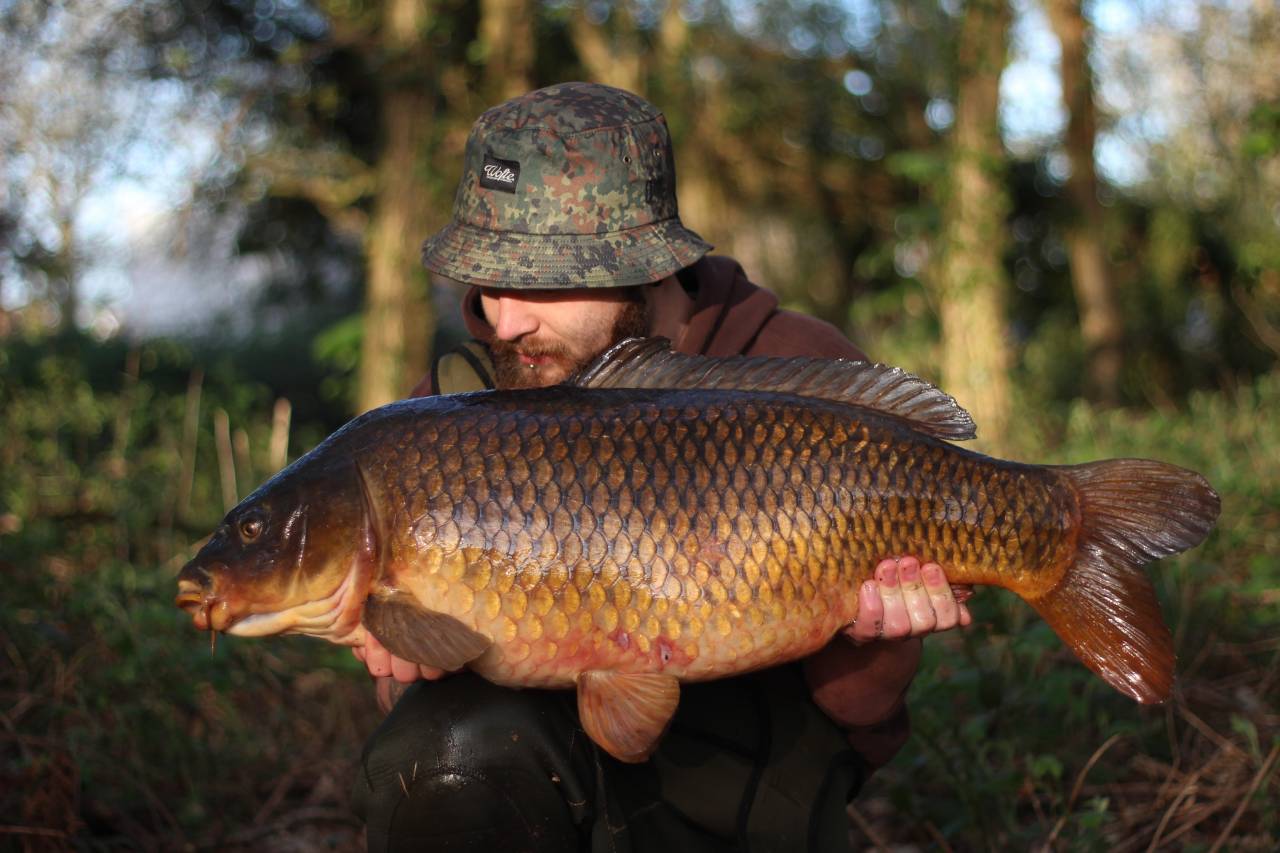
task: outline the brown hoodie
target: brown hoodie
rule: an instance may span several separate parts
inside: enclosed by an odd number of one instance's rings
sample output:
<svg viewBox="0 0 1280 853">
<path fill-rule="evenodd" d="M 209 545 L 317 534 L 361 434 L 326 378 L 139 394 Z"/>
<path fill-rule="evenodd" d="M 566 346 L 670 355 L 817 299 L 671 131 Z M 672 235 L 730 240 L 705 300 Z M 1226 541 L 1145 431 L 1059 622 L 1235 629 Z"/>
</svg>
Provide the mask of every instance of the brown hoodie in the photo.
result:
<svg viewBox="0 0 1280 853">
<path fill-rule="evenodd" d="M 717 357 L 736 355 L 786 356 L 865 359 L 865 354 L 850 342 L 833 326 L 820 320 L 780 308 L 775 295 L 749 281 L 740 265 L 731 258 L 706 256 L 693 267 L 697 282 L 694 311 L 679 349 L 683 352 Z"/>
</svg>

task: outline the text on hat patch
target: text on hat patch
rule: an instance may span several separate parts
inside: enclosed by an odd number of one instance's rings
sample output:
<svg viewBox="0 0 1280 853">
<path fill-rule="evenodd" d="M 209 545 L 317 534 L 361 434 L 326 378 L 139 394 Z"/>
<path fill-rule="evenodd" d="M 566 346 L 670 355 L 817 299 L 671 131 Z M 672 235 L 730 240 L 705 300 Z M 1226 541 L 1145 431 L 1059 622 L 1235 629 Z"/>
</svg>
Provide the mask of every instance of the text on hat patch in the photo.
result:
<svg viewBox="0 0 1280 853">
<path fill-rule="evenodd" d="M 490 154 L 485 154 L 479 182 L 482 187 L 511 193 L 515 193 L 519 177 L 520 167 L 519 162 L 497 158 Z"/>
</svg>

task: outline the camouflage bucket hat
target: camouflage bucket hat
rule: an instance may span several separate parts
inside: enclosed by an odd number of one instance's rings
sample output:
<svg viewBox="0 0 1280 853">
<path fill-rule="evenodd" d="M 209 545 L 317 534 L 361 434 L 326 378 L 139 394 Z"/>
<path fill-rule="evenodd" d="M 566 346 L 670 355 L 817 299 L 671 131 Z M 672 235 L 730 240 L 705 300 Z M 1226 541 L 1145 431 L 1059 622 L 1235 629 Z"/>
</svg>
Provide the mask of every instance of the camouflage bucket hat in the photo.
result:
<svg viewBox="0 0 1280 853">
<path fill-rule="evenodd" d="M 469 136 L 451 223 L 423 244 L 423 263 L 429 270 L 457 281 L 494 287 L 531 288 L 615 287 L 655 282 L 695 262 L 712 247 L 681 224 L 677 211 L 673 154 L 664 116 L 644 99 L 619 89 L 588 83 L 568 83 L 537 90 L 489 110 L 478 119 Z"/>
</svg>

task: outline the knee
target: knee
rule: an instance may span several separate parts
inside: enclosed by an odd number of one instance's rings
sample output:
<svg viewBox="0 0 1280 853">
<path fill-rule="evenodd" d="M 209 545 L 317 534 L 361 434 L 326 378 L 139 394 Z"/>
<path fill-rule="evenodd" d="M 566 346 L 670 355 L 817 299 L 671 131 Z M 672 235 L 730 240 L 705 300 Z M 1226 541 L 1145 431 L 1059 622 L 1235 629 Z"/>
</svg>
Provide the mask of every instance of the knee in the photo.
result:
<svg viewBox="0 0 1280 853">
<path fill-rule="evenodd" d="M 576 721 L 570 712 L 572 703 L 558 694 L 544 691 L 523 691 L 501 688 L 468 672 L 434 682 L 417 682 L 409 688 L 366 744 L 362 762 L 367 770 L 377 770 L 387 765 L 402 766 L 406 761 L 445 767 L 466 767 L 519 763 L 534 759 L 549 751 L 569 751 L 575 739 Z"/>
<path fill-rule="evenodd" d="M 563 710 L 563 696 L 541 692 L 504 690 L 467 673 L 435 682 L 423 682 L 408 690 L 365 747 L 353 797 L 356 808 L 367 824 L 370 849 L 422 848 L 462 850 L 515 849 L 568 849 L 576 846 L 577 826 L 583 817 L 578 806 L 585 800 L 572 754 L 575 727 Z"/>
</svg>

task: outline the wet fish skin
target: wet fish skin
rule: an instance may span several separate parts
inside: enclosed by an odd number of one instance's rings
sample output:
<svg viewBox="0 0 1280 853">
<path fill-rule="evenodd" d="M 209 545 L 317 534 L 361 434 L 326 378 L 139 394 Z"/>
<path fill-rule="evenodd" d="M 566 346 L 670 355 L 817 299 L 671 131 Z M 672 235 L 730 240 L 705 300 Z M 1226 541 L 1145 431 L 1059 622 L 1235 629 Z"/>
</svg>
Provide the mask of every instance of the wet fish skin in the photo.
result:
<svg viewBox="0 0 1280 853">
<path fill-rule="evenodd" d="M 972 423 L 954 401 L 911 376 L 876 366 L 796 360 L 702 360 L 666 353 L 643 341 L 604 357 L 572 386 L 402 401 L 360 417 L 282 472 L 231 512 L 211 541 L 180 575 L 178 604 L 192 612 L 197 626 L 251 635 L 291 630 L 356 644 L 367 629 L 399 656 L 448 669 L 465 664 L 498 683 L 530 687 L 578 687 L 582 722 L 595 741 L 623 760 L 641 760 L 651 751 L 678 699 L 678 682 L 727 676 L 805 656 L 821 647 L 856 615 L 858 586 L 884 556 L 908 553 L 943 564 L 952 582 L 1000 585 L 1029 600 L 1090 668 L 1136 700 L 1159 701 L 1172 689 L 1173 645 L 1141 563 L 1199 543 L 1218 514 L 1218 495 L 1195 473 L 1148 460 L 1114 460 L 1077 466 L 1037 466 L 991 459 L 948 443 L 972 433 Z M 242 534 L 247 519 L 264 521 L 253 542 Z"/>
<path fill-rule="evenodd" d="M 909 553 L 944 563 L 954 581 L 1039 589 L 1057 581 L 1073 544 L 1068 492 L 1048 469 L 997 462 L 920 435 L 891 419 L 865 411 L 853 422 L 838 404 L 762 399 L 747 392 L 589 392 L 552 389 L 544 392 L 490 395 L 458 407 L 445 418 L 422 417 L 426 400 L 392 429 L 396 442 L 374 442 L 360 464 L 380 510 L 380 539 L 390 547 L 386 572 L 391 584 L 497 640 L 471 667 L 499 683 L 546 687 L 571 687 L 582 668 L 660 669 L 686 680 L 713 678 L 800 657 L 819 648 L 856 615 L 857 588 L 883 556 Z"/>
</svg>

